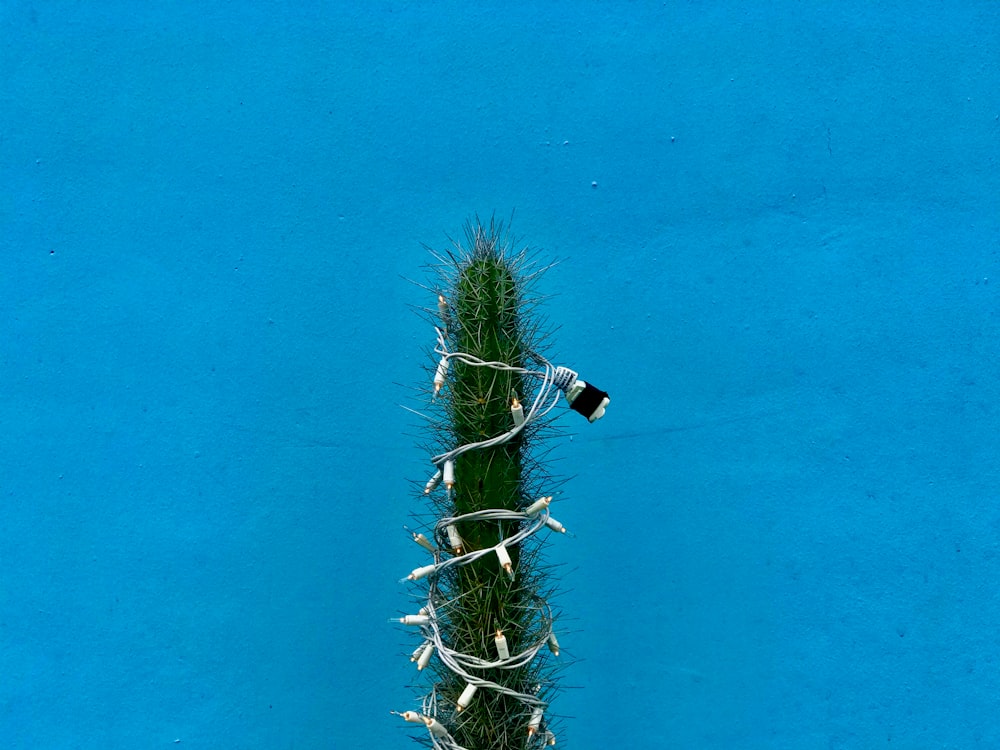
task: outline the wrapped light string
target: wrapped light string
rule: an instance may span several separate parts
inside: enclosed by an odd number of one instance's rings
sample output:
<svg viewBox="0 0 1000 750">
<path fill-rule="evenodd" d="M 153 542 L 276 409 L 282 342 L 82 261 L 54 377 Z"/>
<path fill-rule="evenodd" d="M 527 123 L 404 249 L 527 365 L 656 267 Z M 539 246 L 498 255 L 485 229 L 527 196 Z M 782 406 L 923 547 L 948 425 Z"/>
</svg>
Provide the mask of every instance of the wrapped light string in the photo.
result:
<svg viewBox="0 0 1000 750">
<path fill-rule="evenodd" d="M 559 655 L 558 644 L 553 627 L 554 619 L 550 606 L 541 596 L 533 595 L 535 606 L 544 629 L 533 643 L 519 653 L 511 654 L 505 636 L 498 630 L 495 639 L 498 659 L 486 660 L 454 650 L 445 641 L 439 627 L 437 574 L 446 567 L 468 564 L 491 551 L 492 547 L 445 559 L 440 549 L 435 551 L 435 565 L 418 567 L 419 574 L 407 580 L 430 578 L 426 604 L 417 615 L 407 615 L 396 620 L 403 624 L 420 626 L 424 642 L 411 657 L 420 672 L 427 666 L 434 654 L 451 671 L 466 681 L 466 687 L 456 702 L 454 710 L 456 714 L 467 708 L 479 689 L 497 690 L 518 700 L 532 711 L 527 733 L 530 740 L 535 734 L 548 703 L 533 693 L 520 692 L 479 676 L 476 672 L 491 669 L 512 670 L 527 666 L 542 649 L 548 647 L 555 657 Z M 545 527 L 549 518 L 548 503 L 543 503 L 543 511 L 531 514 L 495 509 L 440 519 L 436 526 L 452 528 L 459 521 L 483 521 L 518 520 L 530 523 L 496 547 L 518 543 Z M 399 715 L 413 723 L 423 723 L 427 729 L 432 746 L 438 750 L 468 750 L 454 741 L 446 727 L 437 717 L 436 710 L 428 715 L 426 706 L 425 713 L 405 712 Z M 547 731 L 542 735 L 538 735 L 543 744 L 549 744 L 555 737 Z"/>
<path fill-rule="evenodd" d="M 546 526 L 550 516 L 546 502 L 541 513 L 516 512 L 499 509 L 485 510 L 453 517 L 444 517 L 437 522 L 437 529 L 452 528 L 457 522 L 510 520 L 526 522 L 518 531 L 494 547 L 477 550 L 446 558 L 440 548 L 434 551 L 435 564 L 418 567 L 402 581 L 415 581 L 430 577 L 426 604 L 417 615 L 409 615 L 392 620 L 407 625 L 420 625 L 426 644 L 437 651 L 438 658 L 455 673 L 478 687 L 487 687 L 518 698 L 530 706 L 537 706 L 543 703 L 535 695 L 520 693 L 475 675 L 469 670 L 500 669 L 515 669 L 530 663 L 539 651 L 547 646 L 558 657 L 558 647 L 553 629 L 553 615 L 547 601 L 536 595 L 532 596 L 544 629 L 537 640 L 518 654 L 504 656 L 502 651 L 498 660 L 487 660 L 455 651 L 446 644 L 439 629 L 437 616 L 439 593 L 435 577 L 449 567 L 467 565 L 483 556 L 496 553 L 496 549 L 517 545 Z M 419 649 L 413 653 L 417 662 L 424 652 Z M 504 638 L 504 650 L 508 648 Z"/>
<path fill-rule="evenodd" d="M 408 615 L 399 619 L 400 623 L 420 626 L 424 642 L 411 659 L 421 672 L 434 657 L 465 682 L 465 687 L 455 703 L 453 711 L 456 715 L 468 707 L 480 689 L 493 690 L 509 696 L 524 704 L 530 718 L 527 731 L 528 741 L 535 735 L 547 745 L 551 732 L 539 736 L 538 731 L 547 703 L 535 693 L 518 691 L 483 677 L 480 672 L 493 669 L 510 670 L 526 667 L 544 647 L 558 657 L 551 607 L 541 596 L 531 595 L 542 628 L 535 640 L 517 653 L 511 654 L 506 637 L 497 629 L 494 641 L 498 657 L 493 661 L 456 651 L 444 640 L 437 615 L 440 593 L 436 580 L 448 568 L 464 566 L 487 555 L 495 555 L 501 568 L 513 579 L 514 571 L 509 551 L 545 528 L 559 532 L 566 529 L 550 515 L 551 496 L 544 496 L 532 502 L 522 511 L 490 509 L 439 518 L 434 525 L 432 540 L 422 533 L 411 532 L 413 540 L 432 553 L 435 562 L 415 568 L 402 580 L 413 582 L 428 580 L 427 602 L 418 615 Z M 424 494 L 433 493 L 442 482 L 449 494 L 455 485 L 455 460 L 465 452 L 499 445 L 510 440 L 534 421 L 545 417 L 558 403 L 557 382 L 570 382 L 576 376 L 563 368 L 555 368 L 542 359 L 543 369 L 536 371 L 511 367 L 503 363 L 482 361 L 472 356 L 445 350 L 444 332 L 437 328 L 438 347 L 435 351 L 442 356 L 433 379 L 435 396 L 441 390 L 450 359 L 457 358 L 470 365 L 513 370 L 541 381 L 526 410 L 516 397 L 512 401 L 512 426 L 507 432 L 479 442 L 467 444 L 432 458 L 437 469 L 424 488 Z M 494 546 L 467 551 L 458 531 L 459 524 L 508 522 L 515 531 Z M 439 750 L 466 750 L 455 742 L 437 715 L 436 700 L 421 713 L 409 712 L 398 714 L 411 723 L 423 723 L 427 728 L 432 746 Z"/>
<path fill-rule="evenodd" d="M 444 295 L 437 293 L 437 310 L 431 400 L 452 417 L 449 443 L 460 443 L 430 458 L 435 471 L 422 488 L 425 497 L 437 493 L 434 503 L 448 510 L 420 533 L 407 530 L 414 541 L 432 555 L 432 562 L 415 567 L 401 580 L 421 588 L 426 598 L 418 612 L 390 620 L 419 630 L 421 642 L 410 657 L 419 672 L 430 666 L 438 678 L 421 702 L 420 710 L 394 714 L 427 730 L 426 742 L 436 750 L 467 750 L 456 738 L 478 747 L 487 735 L 469 732 L 484 726 L 513 739 L 515 726 L 520 734 L 519 747 L 534 748 L 556 744 L 547 716 L 550 681 L 544 660 L 559 656 L 552 607 L 536 590 L 538 580 L 524 558 L 525 542 L 543 531 L 565 533 L 565 527 L 550 515 L 551 495 L 528 501 L 522 480 L 505 480 L 483 483 L 495 458 L 510 460 L 524 448 L 520 436 L 548 417 L 564 395 L 569 406 L 592 422 L 602 417 L 609 400 L 606 393 L 579 379 L 577 372 L 550 364 L 522 335 L 533 333 L 519 324 L 500 323 L 490 304 L 507 305 L 512 298 L 508 278 L 500 271 L 495 284 L 477 276 L 464 276 L 466 267 L 452 257 L 444 266 L 460 271 L 449 283 L 461 295 L 460 281 L 496 291 L 484 308 L 466 300 L 452 308 Z M 485 330 L 501 331 L 515 342 L 506 348 L 484 346 Z M 477 227 L 470 263 L 488 240 Z M 497 359 L 481 358 L 457 349 L 468 346 Z M 500 608 L 484 604 L 497 596 L 507 598 Z M 456 510 L 499 504 L 506 505 L 462 513 Z M 504 423 L 506 407 L 496 402 L 504 392 L 503 400 L 509 407 L 509 422 Z M 467 456 L 471 451 L 488 451 L 485 455 Z M 516 440 L 501 451 L 489 451 Z M 519 365 L 496 360 L 508 357 Z M 479 476 L 478 490 L 470 479 Z"/>
<path fill-rule="evenodd" d="M 456 702 L 454 711 L 456 715 L 468 707 L 479 689 L 495 690 L 519 700 L 529 708 L 531 719 L 528 726 L 528 739 L 535 735 L 548 704 L 534 693 L 519 692 L 476 675 L 472 670 L 501 669 L 518 669 L 530 663 L 541 649 L 554 640 L 552 612 L 542 597 L 535 597 L 547 631 L 544 636 L 522 652 L 504 657 L 502 651 L 496 661 L 489 661 L 453 650 L 444 641 L 438 625 L 437 612 L 433 602 L 436 592 L 432 584 L 428 599 L 428 615 L 410 615 L 398 621 L 413 620 L 407 624 L 416 624 L 415 619 L 420 617 L 421 633 L 428 640 L 414 653 L 419 670 L 425 668 L 434 654 L 453 672 L 466 681 L 466 686 Z M 433 688 L 431 694 L 424 699 L 423 712 L 390 712 L 412 723 L 422 723 L 428 730 L 432 746 L 438 750 L 468 750 L 454 741 L 438 714 L 436 692 Z M 549 738 L 555 739 L 551 732 L 546 732 L 543 744 L 549 744 Z"/>
<path fill-rule="evenodd" d="M 446 559 L 441 555 L 442 549 L 433 547 L 423 534 L 414 534 L 415 540 L 423 547 L 430 549 L 435 556 L 435 563 L 418 567 L 402 580 L 415 581 L 453 566 L 466 565 L 486 555 L 496 554 L 500 560 L 510 560 L 506 552 L 499 551 L 519 544 L 545 527 L 558 531 L 565 528 L 551 517 L 546 502 L 542 511 L 533 513 L 510 511 L 502 509 L 491 509 L 455 516 L 443 517 L 437 521 L 434 535 L 436 539 L 445 538 L 453 551 L 462 549 L 461 539 L 457 534 L 457 524 L 473 521 L 513 521 L 525 524 L 514 534 L 494 546 L 464 553 L 457 551 L 450 557 Z"/>
<path fill-rule="evenodd" d="M 578 379 L 577 373 L 565 367 L 556 367 L 538 354 L 532 355 L 542 367 L 538 370 L 514 366 L 502 362 L 486 361 L 462 352 L 449 352 L 443 329 L 435 327 L 438 345 L 433 351 L 441 356 L 434 378 L 434 395 L 440 391 L 439 375 L 442 383 L 450 361 L 454 359 L 461 361 L 467 365 L 511 372 L 540 381 L 533 399 L 526 412 L 522 403 L 515 398 L 512 407 L 512 428 L 498 435 L 478 442 L 465 444 L 433 457 L 431 462 L 443 471 L 447 485 L 448 463 L 467 451 L 498 446 L 510 441 L 533 421 L 545 417 L 558 405 L 560 393 L 568 394 Z M 604 393 L 604 401 L 597 416 L 590 420 L 594 421 L 602 415 L 609 400 Z"/>
</svg>

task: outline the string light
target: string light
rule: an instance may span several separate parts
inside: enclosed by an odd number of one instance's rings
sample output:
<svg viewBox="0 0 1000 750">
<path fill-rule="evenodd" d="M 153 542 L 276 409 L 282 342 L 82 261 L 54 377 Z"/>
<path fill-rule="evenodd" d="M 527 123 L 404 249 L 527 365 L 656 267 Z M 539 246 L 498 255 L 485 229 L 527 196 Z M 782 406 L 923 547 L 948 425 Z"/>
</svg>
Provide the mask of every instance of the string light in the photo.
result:
<svg viewBox="0 0 1000 750">
<path fill-rule="evenodd" d="M 513 579 L 514 575 L 511 558 L 504 544 L 500 543 L 495 549 L 498 560 L 501 566 L 509 576 Z"/>
<path fill-rule="evenodd" d="M 389 622 L 398 622 L 405 625 L 425 625 L 430 623 L 430 616 L 425 614 L 419 614 L 417 615 L 406 615 L 401 618 L 390 619 Z"/>
<path fill-rule="evenodd" d="M 458 699 L 456 703 L 456 710 L 459 711 L 463 710 L 468 707 L 478 688 L 472 682 L 468 683 Z"/>
<path fill-rule="evenodd" d="M 510 658 L 510 654 L 507 639 L 499 628 L 496 632 L 495 641 L 495 645 L 499 656 L 501 660 L 506 660 Z"/>
<path fill-rule="evenodd" d="M 449 458 L 444 461 L 443 468 L 443 479 L 445 486 L 448 491 L 452 490 L 455 483 L 454 472 L 454 458 Z"/>
<path fill-rule="evenodd" d="M 433 644 L 427 644 L 426 648 L 421 653 L 419 657 L 416 661 L 418 671 L 422 671 L 429 663 L 435 648 Z"/>
<path fill-rule="evenodd" d="M 541 716 L 547 704 L 535 694 L 521 693 L 499 684 L 473 675 L 473 671 L 493 668 L 516 669 L 527 666 L 547 643 L 551 650 L 554 639 L 552 612 L 545 600 L 534 594 L 532 599 L 543 624 L 543 635 L 518 654 L 511 655 L 506 637 L 498 628 L 494 641 L 500 661 L 489 661 L 453 650 L 445 643 L 438 626 L 436 611 L 441 606 L 450 606 L 450 602 L 439 604 L 436 584 L 437 574 L 447 567 L 467 564 L 487 554 L 497 554 L 501 549 L 506 553 L 506 545 L 518 543 L 543 527 L 548 516 L 547 508 L 536 515 L 499 509 L 491 509 L 438 520 L 438 528 L 454 529 L 457 522 L 519 521 L 527 525 L 494 548 L 487 548 L 445 559 L 435 550 L 435 564 L 416 569 L 414 580 L 427 579 L 431 580 L 427 603 L 417 614 L 406 615 L 393 621 L 408 625 L 419 625 L 427 640 L 410 656 L 421 672 L 428 665 L 435 654 L 448 669 L 466 680 L 466 687 L 454 705 L 457 713 L 469 706 L 477 690 L 484 688 L 504 693 L 522 701 Z M 467 750 L 454 741 L 446 727 L 436 716 L 436 701 L 432 690 L 431 698 L 425 700 L 424 713 L 408 712 L 396 713 L 412 723 L 423 723 L 430 733 L 432 744 L 436 750 Z"/>
<path fill-rule="evenodd" d="M 412 532 L 412 537 L 415 542 L 433 554 L 435 552 L 435 548 L 423 533 Z"/>
<path fill-rule="evenodd" d="M 541 381 L 523 422 L 510 430 L 488 439 L 463 445 L 432 458 L 432 463 L 438 465 L 467 451 L 496 446 L 507 442 L 520 432 L 532 421 L 546 416 L 558 404 L 559 392 L 564 393 L 571 408 L 587 417 L 591 423 L 602 417 L 610 400 L 608 394 L 579 379 L 577 372 L 565 367 L 555 367 L 544 358 L 537 354 L 533 355 L 541 366 L 542 370 L 534 370 L 493 361 L 486 361 L 466 353 L 448 351 L 444 331 L 436 327 L 438 345 L 434 351 L 442 357 L 437 370 L 442 371 L 442 363 L 456 358 L 468 366 L 489 367 L 496 370 L 513 372 Z M 441 389 L 436 386 L 435 394 Z"/>
<path fill-rule="evenodd" d="M 445 640 L 438 623 L 437 609 L 451 606 L 452 601 L 442 600 L 437 580 L 447 568 L 466 565 L 489 554 L 495 554 L 499 565 L 513 580 L 515 572 L 508 547 L 516 547 L 544 527 L 561 534 L 567 529 L 548 513 L 553 496 L 543 496 L 528 504 L 523 511 L 488 509 L 440 519 L 434 524 L 434 539 L 440 543 L 446 539 L 452 555 L 436 547 L 424 533 L 411 532 L 414 541 L 434 555 L 434 563 L 415 568 L 403 581 L 427 581 L 427 604 L 417 613 L 390 620 L 404 625 L 419 626 L 425 640 L 410 656 L 421 672 L 435 656 L 447 670 L 465 681 L 465 687 L 454 704 L 456 713 L 467 709 L 479 689 L 492 690 L 515 698 L 531 710 L 527 731 L 530 738 L 542 731 L 538 738 L 546 745 L 555 745 L 555 735 L 541 724 L 548 703 L 538 695 L 539 688 L 529 694 L 483 678 L 482 670 L 524 668 L 546 647 L 557 658 L 561 650 L 553 628 L 553 613 L 545 599 L 531 593 L 528 608 L 535 611 L 540 627 L 537 638 L 512 655 L 506 635 L 497 627 L 494 642 L 498 660 L 492 661 L 454 650 Z M 443 295 L 438 295 L 438 312 L 444 328 L 436 328 L 438 345 L 434 350 L 440 357 L 433 377 L 433 394 L 435 398 L 446 385 L 451 359 L 456 359 L 468 366 L 483 367 L 520 374 L 537 382 L 533 395 L 523 403 L 515 395 L 511 399 L 511 429 L 483 440 L 458 446 L 430 459 L 437 469 L 424 486 L 424 494 L 430 495 L 443 483 L 449 497 L 455 488 L 455 460 L 467 451 L 493 447 L 510 441 L 530 424 L 547 416 L 558 403 L 560 391 L 571 408 L 585 416 L 592 422 L 602 417 L 610 400 L 608 394 L 579 379 L 576 372 L 564 367 L 555 367 L 535 353 L 530 354 L 542 368 L 535 370 L 480 359 L 466 353 L 448 351 L 445 336 L 450 323 L 449 304 Z M 465 750 L 451 736 L 445 724 L 440 722 L 436 687 L 423 700 L 422 711 L 391 712 L 409 722 L 425 725 L 434 750 Z M 494 546 L 478 550 L 467 550 L 458 528 L 458 523 L 510 522 L 511 533 Z"/>
<path fill-rule="evenodd" d="M 550 516 L 548 516 L 545 521 L 545 525 L 552 530 L 558 533 L 566 533 L 565 527 L 558 521 Z"/>
<path fill-rule="evenodd" d="M 543 714 L 543 709 L 540 707 L 535 707 L 530 718 L 527 731 L 529 736 L 535 734 L 539 728 Z"/>
<path fill-rule="evenodd" d="M 443 473 L 441 469 L 438 469 L 432 477 L 427 482 L 424 489 L 424 493 L 427 494 L 431 493 L 438 485 L 442 479 Z"/>
<path fill-rule="evenodd" d="M 444 737 L 448 734 L 446 729 L 434 717 L 413 711 L 398 712 L 396 711 L 390 711 L 391 714 L 399 716 L 408 722 L 422 724 L 434 735 L 438 737 Z M 452 747 L 459 747 L 452 743 Z"/>
<path fill-rule="evenodd" d="M 521 427 L 525 421 L 524 412 L 523 408 L 517 398 L 513 396 L 512 400 L 511 411 L 512 417 L 515 427 Z"/>
<path fill-rule="evenodd" d="M 424 717 L 419 713 L 412 711 L 398 712 L 394 711 L 390 711 L 391 714 L 399 716 L 408 722 L 424 724 Z"/>
<path fill-rule="evenodd" d="M 419 567 L 413 570 L 406 578 L 406 580 L 414 581 L 425 577 L 436 570 L 437 566 L 434 564 Z"/>
<path fill-rule="evenodd" d="M 437 367 L 433 381 L 435 397 L 439 393 L 440 389 L 444 386 L 447 372 L 449 367 L 449 361 L 447 357 L 443 356 L 440 361 Z"/>
<path fill-rule="evenodd" d="M 450 324 L 450 314 L 447 300 L 443 295 L 439 294 L 438 297 L 438 309 L 439 315 L 443 324 L 446 329 Z"/>
<path fill-rule="evenodd" d="M 454 524 L 448 524 L 445 528 L 449 543 L 455 555 L 461 555 L 463 550 L 463 542 L 457 528 Z"/>
<path fill-rule="evenodd" d="M 546 509 L 547 509 L 552 500 L 552 496 L 544 496 L 535 501 L 525 509 L 525 514 L 529 516 L 533 516 Z"/>
<path fill-rule="evenodd" d="M 411 655 L 410 662 L 417 662 L 421 655 L 431 644 L 425 641 L 418 646 Z"/>
<path fill-rule="evenodd" d="M 435 718 L 428 716 L 424 716 L 423 721 L 431 734 L 436 737 L 445 737 L 449 736 L 445 727 Z M 454 747 L 458 747 L 456 743 L 452 743 Z"/>
</svg>

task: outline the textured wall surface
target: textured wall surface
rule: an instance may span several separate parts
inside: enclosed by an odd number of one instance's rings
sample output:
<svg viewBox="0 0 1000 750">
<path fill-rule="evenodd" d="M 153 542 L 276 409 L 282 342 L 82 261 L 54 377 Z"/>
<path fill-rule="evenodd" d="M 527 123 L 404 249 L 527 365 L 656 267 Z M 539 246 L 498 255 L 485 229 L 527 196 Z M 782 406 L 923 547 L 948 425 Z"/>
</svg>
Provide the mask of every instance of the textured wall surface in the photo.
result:
<svg viewBox="0 0 1000 750">
<path fill-rule="evenodd" d="M 607 418 L 591 428 L 564 417 L 575 436 L 556 449 L 570 481 L 558 517 L 578 535 L 555 544 L 553 559 L 566 563 L 564 652 L 577 659 L 556 710 L 574 717 L 560 743 L 577 748 L 997 748 L 1000 427 L 1000 6 L 993 2 L 841 3 L 820 13 L 797 3 L 478 3 L 368 3 L 221 3 L 7 2 L 0 9 L 0 745 L 12 748 L 235 748 L 408 747 L 411 730 L 387 711 L 412 708 L 405 637 L 385 622 L 405 605 L 398 579 L 413 567 L 415 549 L 400 527 L 414 507 L 406 481 L 427 474 L 404 402 L 433 335 L 406 307 L 421 302 L 422 242 L 441 247 L 471 213 L 514 215 L 514 230 L 564 263 L 547 273 L 548 317 L 561 325 L 552 354 L 613 395 Z"/>
</svg>

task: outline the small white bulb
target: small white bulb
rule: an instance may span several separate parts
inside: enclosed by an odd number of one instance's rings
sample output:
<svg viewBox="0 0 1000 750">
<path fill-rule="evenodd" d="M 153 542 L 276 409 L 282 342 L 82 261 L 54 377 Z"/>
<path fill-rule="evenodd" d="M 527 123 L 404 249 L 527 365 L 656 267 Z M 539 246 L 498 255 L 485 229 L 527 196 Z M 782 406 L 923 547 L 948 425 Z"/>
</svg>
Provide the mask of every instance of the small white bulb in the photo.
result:
<svg viewBox="0 0 1000 750">
<path fill-rule="evenodd" d="M 449 491 L 452 489 L 455 483 L 454 470 L 454 459 L 448 459 L 444 462 L 443 469 L 443 480 L 446 487 Z"/>
<path fill-rule="evenodd" d="M 495 643 L 498 654 L 501 660 L 506 660 L 510 658 L 510 654 L 506 637 L 501 630 L 496 630 Z"/>
<path fill-rule="evenodd" d="M 447 328 L 450 321 L 449 309 L 447 300 L 443 295 L 439 294 L 438 297 L 438 312 L 443 324 Z"/>
<path fill-rule="evenodd" d="M 477 690 L 477 686 L 471 683 L 468 683 L 458 699 L 456 703 L 456 709 L 458 712 L 467 708 Z"/>
<path fill-rule="evenodd" d="M 512 566 L 512 561 L 506 548 L 502 543 L 495 548 L 495 550 L 500 564 L 510 577 L 513 578 L 514 574 Z"/>
<path fill-rule="evenodd" d="M 442 479 L 442 470 L 438 469 L 434 475 L 425 483 L 424 494 L 428 494 L 436 488 Z"/>
<path fill-rule="evenodd" d="M 429 624 L 431 617 L 426 614 L 411 615 L 413 614 L 391 620 L 391 622 L 399 622 L 405 625 L 424 625 Z"/>
<path fill-rule="evenodd" d="M 513 399 L 512 397 L 511 413 L 515 427 L 519 427 L 524 424 L 525 420 L 523 407 L 515 396 Z"/>
<path fill-rule="evenodd" d="M 437 566 L 434 564 L 429 564 L 431 565 L 422 566 L 415 569 L 407 576 L 407 580 L 413 581 L 421 579 L 434 572 Z"/>
<path fill-rule="evenodd" d="M 445 737 L 448 733 L 445 727 L 433 717 L 423 716 L 422 718 L 430 733 L 439 737 Z"/>
<path fill-rule="evenodd" d="M 420 656 L 417 660 L 417 667 L 418 671 L 422 671 L 429 663 L 434 651 L 434 644 L 427 644 L 427 646 L 420 655 Z"/>
<path fill-rule="evenodd" d="M 545 525 L 555 532 L 562 533 L 566 533 L 565 527 L 558 521 L 550 516 L 545 520 Z"/>
<path fill-rule="evenodd" d="M 432 553 L 435 551 L 435 548 L 423 533 L 413 532 L 412 537 L 415 542 Z"/>
<path fill-rule="evenodd" d="M 446 527 L 447 535 L 454 554 L 461 555 L 463 551 L 463 541 L 456 527 L 452 523 Z"/>
<path fill-rule="evenodd" d="M 524 512 L 527 516 L 532 516 L 537 514 L 548 507 L 552 500 L 552 496 L 546 496 L 540 498 L 527 507 Z"/>
<path fill-rule="evenodd" d="M 438 394 L 445 383 L 445 379 L 449 366 L 449 361 L 446 356 L 442 356 L 442 358 L 437 366 L 433 381 L 435 397 Z"/>
<path fill-rule="evenodd" d="M 398 715 L 406 721 L 414 723 L 424 723 L 424 717 L 420 714 L 416 712 L 412 711 L 406 711 L 401 713 L 393 712 Z"/>
<path fill-rule="evenodd" d="M 555 634 L 553 630 L 549 634 L 547 641 L 549 650 L 553 653 L 553 655 L 558 657 L 560 652 L 560 646 Z"/>
<path fill-rule="evenodd" d="M 533 735 L 538 731 L 543 714 L 543 708 L 540 706 L 536 706 L 533 710 L 528 726 L 528 732 L 529 736 Z"/>
<path fill-rule="evenodd" d="M 416 662 L 419 658 L 422 653 L 427 647 L 431 645 L 430 643 L 425 641 L 425 642 L 420 644 L 413 652 L 410 658 L 410 662 Z"/>
</svg>

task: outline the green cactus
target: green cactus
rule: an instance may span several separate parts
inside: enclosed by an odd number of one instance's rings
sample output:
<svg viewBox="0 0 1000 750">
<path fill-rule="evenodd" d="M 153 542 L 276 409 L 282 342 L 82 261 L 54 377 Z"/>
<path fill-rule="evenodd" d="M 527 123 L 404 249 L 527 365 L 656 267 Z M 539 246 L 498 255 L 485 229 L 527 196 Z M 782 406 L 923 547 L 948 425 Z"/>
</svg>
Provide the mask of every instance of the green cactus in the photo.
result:
<svg viewBox="0 0 1000 750">
<path fill-rule="evenodd" d="M 423 700 L 422 711 L 401 714 L 405 719 L 428 726 L 427 742 L 445 750 L 523 750 L 556 741 L 548 704 L 556 690 L 558 644 L 553 631 L 554 613 L 544 596 L 549 593 L 548 571 L 539 557 L 547 526 L 558 531 L 562 527 L 549 516 L 547 500 L 537 501 L 543 491 L 551 495 L 554 483 L 528 449 L 550 423 L 547 415 L 576 374 L 559 376 L 540 352 L 541 340 L 536 323 L 527 317 L 533 304 L 528 288 L 535 275 L 528 272 L 527 253 L 514 251 L 511 239 L 501 223 L 476 221 L 468 223 L 465 244 L 457 243 L 436 268 L 437 309 L 428 310 L 438 328 L 432 409 L 437 411 L 436 430 L 429 447 L 438 473 L 419 494 L 429 495 L 437 518 L 421 541 L 433 552 L 435 562 L 414 571 L 411 578 L 423 585 L 425 606 L 413 624 L 420 625 L 425 644 L 413 657 L 433 675 L 433 686 Z M 591 388 L 599 397 L 599 417 L 607 401 L 606 394 Z M 509 655 L 504 659 L 501 635 Z"/>
</svg>

